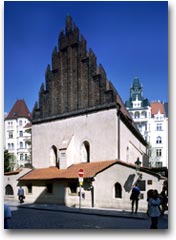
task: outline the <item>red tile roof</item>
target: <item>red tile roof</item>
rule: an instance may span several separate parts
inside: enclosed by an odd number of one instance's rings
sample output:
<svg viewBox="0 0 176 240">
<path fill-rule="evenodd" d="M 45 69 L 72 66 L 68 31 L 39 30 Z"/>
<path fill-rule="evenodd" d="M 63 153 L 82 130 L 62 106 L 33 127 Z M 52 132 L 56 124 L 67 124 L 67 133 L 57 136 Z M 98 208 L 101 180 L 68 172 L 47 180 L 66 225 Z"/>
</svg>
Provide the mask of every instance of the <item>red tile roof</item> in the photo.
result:
<svg viewBox="0 0 176 240">
<path fill-rule="evenodd" d="M 56 167 L 43 168 L 35 169 L 25 175 L 20 178 L 20 180 L 39 180 L 60 179 L 73 179 L 78 178 L 78 172 L 81 167 L 84 171 L 84 177 L 87 178 L 93 177 L 100 172 L 113 165 L 119 162 L 120 164 L 120 161 L 114 160 L 110 160 L 108 161 L 104 161 L 85 163 L 75 164 L 71 166 L 66 169 L 60 169 Z"/>
<path fill-rule="evenodd" d="M 31 123 L 27 123 L 24 127 L 25 128 L 31 128 L 32 126 L 32 124 Z"/>
<path fill-rule="evenodd" d="M 17 169 L 16 171 L 4 172 L 5 177 L 7 175 L 14 175 L 18 174 L 23 170 L 21 169 Z"/>
<path fill-rule="evenodd" d="M 34 169 L 21 177 L 17 180 L 40 180 L 69 179 L 77 179 L 78 177 L 78 173 L 79 169 L 83 169 L 84 171 L 84 178 L 90 178 L 94 177 L 99 173 L 116 164 L 122 165 L 131 168 L 136 169 L 136 165 L 128 163 L 118 160 L 109 160 L 107 161 L 100 161 L 96 162 L 84 163 L 75 164 L 71 166 L 66 169 L 60 169 L 56 167 Z M 140 171 L 153 175 L 160 179 L 162 177 L 158 174 L 153 172 L 149 169 L 149 170 L 142 167 L 140 167 Z"/>
<path fill-rule="evenodd" d="M 25 117 L 31 120 L 31 114 L 24 100 L 17 100 L 15 104 L 13 106 L 6 119 L 15 119 L 21 117 Z"/>
<path fill-rule="evenodd" d="M 154 115 L 158 113 L 160 111 L 161 114 L 164 114 L 164 105 L 160 102 L 151 102 L 150 106 L 151 104 L 151 111 L 152 115 Z"/>
</svg>

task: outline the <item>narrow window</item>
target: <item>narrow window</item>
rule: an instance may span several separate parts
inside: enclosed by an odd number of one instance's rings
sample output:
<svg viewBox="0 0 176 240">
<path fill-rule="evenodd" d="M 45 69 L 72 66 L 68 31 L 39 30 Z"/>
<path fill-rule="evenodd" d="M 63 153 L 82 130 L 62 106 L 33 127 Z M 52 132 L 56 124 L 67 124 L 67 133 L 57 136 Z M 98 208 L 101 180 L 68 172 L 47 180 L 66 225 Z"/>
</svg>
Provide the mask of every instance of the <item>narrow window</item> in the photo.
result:
<svg viewBox="0 0 176 240">
<path fill-rule="evenodd" d="M 90 146 L 88 141 L 84 141 L 83 145 L 82 143 L 81 152 L 81 162 L 90 162 Z"/>
<path fill-rule="evenodd" d="M 57 162 L 57 148 L 53 145 L 50 150 L 50 166 L 56 166 Z"/>
<path fill-rule="evenodd" d="M 122 189 L 121 185 L 117 182 L 115 185 L 115 198 L 122 198 Z"/>
</svg>

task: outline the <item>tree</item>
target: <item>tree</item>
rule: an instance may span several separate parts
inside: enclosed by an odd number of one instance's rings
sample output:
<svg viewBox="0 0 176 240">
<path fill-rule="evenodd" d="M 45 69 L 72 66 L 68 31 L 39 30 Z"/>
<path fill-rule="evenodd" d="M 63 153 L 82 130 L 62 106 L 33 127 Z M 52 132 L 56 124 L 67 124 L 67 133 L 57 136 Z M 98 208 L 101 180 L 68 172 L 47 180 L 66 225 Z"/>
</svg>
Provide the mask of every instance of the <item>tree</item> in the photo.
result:
<svg viewBox="0 0 176 240">
<path fill-rule="evenodd" d="M 4 172 L 9 172 L 10 170 L 10 164 L 11 154 L 7 151 L 9 150 L 4 150 Z"/>
</svg>

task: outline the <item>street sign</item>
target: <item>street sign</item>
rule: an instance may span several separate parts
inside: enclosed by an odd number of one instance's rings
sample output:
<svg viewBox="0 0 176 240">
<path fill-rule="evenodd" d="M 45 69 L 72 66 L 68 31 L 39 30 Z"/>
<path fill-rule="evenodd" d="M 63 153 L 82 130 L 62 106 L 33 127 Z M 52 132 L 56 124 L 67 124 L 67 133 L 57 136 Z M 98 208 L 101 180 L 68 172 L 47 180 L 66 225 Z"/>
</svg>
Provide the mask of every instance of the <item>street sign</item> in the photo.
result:
<svg viewBox="0 0 176 240">
<path fill-rule="evenodd" d="M 82 193 L 81 192 L 81 188 L 83 184 L 84 170 L 83 169 L 79 169 L 78 173 L 79 179 L 80 195 L 79 198 L 79 208 L 81 208 L 81 197 Z"/>
<path fill-rule="evenodd" d="M 80 178 L 83 178 L 84 174 L 84 170 L 83 169 L 79 169 L 78 174 Z"/>
<path fill-rule="evenodd" d="M 83 178 L 81 177 L 79 177 L 79 183 L 81 187 L 83 184 Z"/>
</svg>

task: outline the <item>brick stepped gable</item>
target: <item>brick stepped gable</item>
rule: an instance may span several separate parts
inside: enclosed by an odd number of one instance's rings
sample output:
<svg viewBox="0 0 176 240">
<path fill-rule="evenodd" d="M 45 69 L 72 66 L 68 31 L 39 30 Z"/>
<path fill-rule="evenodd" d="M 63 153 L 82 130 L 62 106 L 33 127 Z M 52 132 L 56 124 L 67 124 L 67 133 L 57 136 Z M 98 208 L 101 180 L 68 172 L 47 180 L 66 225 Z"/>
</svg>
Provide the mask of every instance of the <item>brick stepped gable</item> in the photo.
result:
<svg viewBox="0 0 176 240">
<path fill-rule="evenodd" d="M 42 83 L 39 94 L 39 102 L 36 102 L 33 111 L 33 122 L 43 121 L 48 119 L 52 119 L 77 112 L 87 111 L 91 109 L 100 109 L 117 103 L 121 106 L 121 111 L 130 118 L 120 98 L 112 84 L 112 83 L 107 80 L 106 74 L 102 66 L 103 65 L 97 65 L 96 57 L 92 50 L 87 51 L 86 46 L 86 41 L 82 35 L 80 36 L 79 30 L 76 25 L 73 26 L 71 17 L 67 15 L 65 32 L 61 30 L 58 41 L 58 46 L 59 52 L 55 46 L 52 56 L 52 68 L 48 65 L 45 76 L 46 80 L 46 87 Z"/>
</svg>

